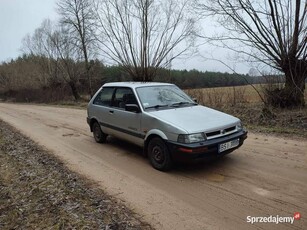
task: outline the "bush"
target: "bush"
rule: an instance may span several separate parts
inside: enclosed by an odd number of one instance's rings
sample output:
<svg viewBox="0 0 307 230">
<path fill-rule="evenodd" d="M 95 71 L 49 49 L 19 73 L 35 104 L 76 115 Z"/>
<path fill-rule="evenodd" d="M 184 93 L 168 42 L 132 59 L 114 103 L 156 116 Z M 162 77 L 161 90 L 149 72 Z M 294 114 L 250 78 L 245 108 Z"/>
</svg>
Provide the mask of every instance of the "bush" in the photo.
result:
<svg viewBox="0 0 307 230">
<path fill-rule="evenodd" d="M 21 89 L 17 91 L 18 90 L 10 90 L 2 93 L 0 96 L 2 98 L 5 100 L 11 100 L 15 102 L 32 102 L 43 103 L 47 103 L 66 100 L 73 100 L 73 98 L 71 95 L 70 89 L 66 86 L 59 86 L 55 88 L 47 87 L 49 88 L 33 89 Z"/>
</svg>

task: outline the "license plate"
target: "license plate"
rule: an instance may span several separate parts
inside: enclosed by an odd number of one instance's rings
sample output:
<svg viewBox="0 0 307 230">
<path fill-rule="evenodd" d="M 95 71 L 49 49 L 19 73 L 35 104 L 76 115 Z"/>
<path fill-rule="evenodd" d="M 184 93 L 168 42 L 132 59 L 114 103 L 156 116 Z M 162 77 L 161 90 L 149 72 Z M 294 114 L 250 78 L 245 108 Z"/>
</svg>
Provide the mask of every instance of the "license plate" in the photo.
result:
<svg viewBox="0 0 307 230">
<path fill-rule="evenodd" d="M 218 150 L 219 153 L 226 151 L 226 150 L 234 148 L 238 146 L 239 144 L 239 138 L 228 142 L 223 143 L 219 145 Z"/>
</svg>

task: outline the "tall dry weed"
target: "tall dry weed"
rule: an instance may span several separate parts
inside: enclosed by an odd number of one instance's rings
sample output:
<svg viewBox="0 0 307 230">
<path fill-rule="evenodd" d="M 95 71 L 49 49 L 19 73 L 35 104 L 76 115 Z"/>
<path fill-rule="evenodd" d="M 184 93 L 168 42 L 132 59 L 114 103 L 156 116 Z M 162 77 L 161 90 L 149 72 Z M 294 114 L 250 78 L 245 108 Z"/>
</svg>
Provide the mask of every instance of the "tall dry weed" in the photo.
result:
<svg viewBox="0 0 307 230">
<path fill-rule="evenodd" d="M 197 99 L 198 103 L 207 106 L 217 108 L 222 108 L 230 106 L 236 106 L 237 104 L 249 102 L 248 101 L 246 94 L 246 89 L 243 87 L 228 87 L 226 88 L 219 88 L 197 89 L 192 89 L 186 90 L 187 94 L 191 96 L 193 98 Z"/>
</svg>

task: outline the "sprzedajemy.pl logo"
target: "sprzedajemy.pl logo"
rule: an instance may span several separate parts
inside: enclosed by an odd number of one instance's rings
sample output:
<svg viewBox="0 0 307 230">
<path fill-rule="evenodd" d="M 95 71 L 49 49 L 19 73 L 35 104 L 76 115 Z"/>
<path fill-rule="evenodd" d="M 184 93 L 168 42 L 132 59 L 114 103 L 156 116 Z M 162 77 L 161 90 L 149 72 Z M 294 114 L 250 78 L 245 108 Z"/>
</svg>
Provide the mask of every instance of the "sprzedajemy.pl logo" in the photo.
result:
<svg viewBox="0 0 307 230">
<path fill-rule="evenodd" d="M 293 224 L 294 220 L 300 220 L 301 216 L 302 215 L 298 212 L 295 212 L 293 216 L 294 217 L 287 216 L 289 217 L 279 216 L 280 215 L 272 216 L 272 215 L 264 217 L 256 216 L 258 217 L 252 216 L 247 216 L 247 223 L 252 223 L 250 224 L 259 223 L 273 223 L 277 224 L 282 223 L 289 223 Z"/>
</svg>

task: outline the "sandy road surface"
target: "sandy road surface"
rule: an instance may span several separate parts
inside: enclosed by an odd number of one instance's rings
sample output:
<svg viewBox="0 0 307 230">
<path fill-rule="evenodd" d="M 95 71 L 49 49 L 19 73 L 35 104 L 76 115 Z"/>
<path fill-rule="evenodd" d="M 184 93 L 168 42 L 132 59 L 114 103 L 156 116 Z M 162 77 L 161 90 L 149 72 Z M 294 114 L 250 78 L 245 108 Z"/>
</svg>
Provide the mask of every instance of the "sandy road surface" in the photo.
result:
<svg viewBox="0 0 307 230">
<path fill-rule="evenodd" d="M 139 213 L 157 229 L 307 229 L 307 140 L 292 140 L 262 135 L 250 134 L 245 143 L 242 147 L 220 161 L 189 166 L 181 166 L 168 173 L 163 173 L 153 169 L 141 154 L 142 150 L 129 144 L 113 139 L 107 144 L 95 144 L 86 122 L 86 110 L 29 105 L 7 104 L 0 103 L 0 118 L 8 122 L 64 160 L 70 168 L 98 182 L 101 187 L 111 194 L 126 202 L 127 205 Z M 293 225 L 286 223 L 279 224 L 269 223 L 263 223 L 253 224 L 247 223 L 247 216 L 293 216 L 293 212 L 300 212 L 302 216 L 301 220 L 294 221 Z"/>
</svg>

